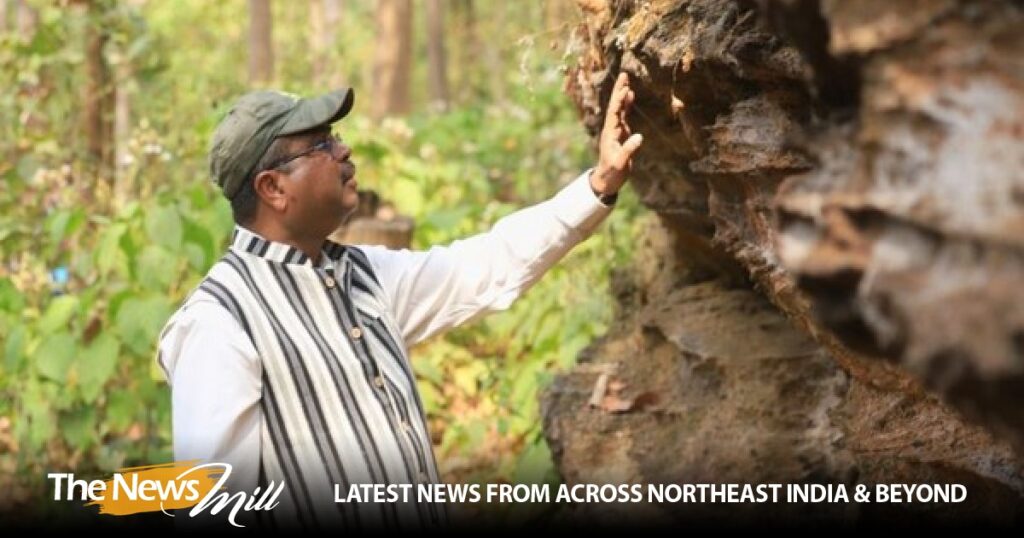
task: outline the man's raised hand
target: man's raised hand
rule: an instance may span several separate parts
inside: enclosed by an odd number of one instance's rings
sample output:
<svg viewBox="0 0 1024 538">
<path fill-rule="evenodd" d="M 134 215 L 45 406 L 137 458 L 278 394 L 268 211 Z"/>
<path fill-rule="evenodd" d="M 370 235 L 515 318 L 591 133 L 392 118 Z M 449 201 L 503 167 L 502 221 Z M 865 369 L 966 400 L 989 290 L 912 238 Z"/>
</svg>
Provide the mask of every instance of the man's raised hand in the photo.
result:
<svg viewBox="0 0 1024 538">
<path fill-rule="evenodd" d="M 612 194 L 618 192 L 631 168 L 633 155 L 642 144 L 643 138 L 641 134 L 632 134 L 626 119 L 635 96 L 629 85 L 629 76 L 624 72 L 619 74 L 612 91 L 599 141 L 599 160 L 591 177 L 591 187 L 600 194 Z"/>
</svg>

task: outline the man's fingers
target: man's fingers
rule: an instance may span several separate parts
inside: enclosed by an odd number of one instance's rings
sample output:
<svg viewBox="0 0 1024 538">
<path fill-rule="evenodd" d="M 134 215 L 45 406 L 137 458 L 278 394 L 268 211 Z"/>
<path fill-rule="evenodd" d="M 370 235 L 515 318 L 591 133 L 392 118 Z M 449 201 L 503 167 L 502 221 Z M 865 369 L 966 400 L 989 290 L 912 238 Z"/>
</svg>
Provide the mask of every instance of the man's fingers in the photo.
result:
<svg viewBox="0 0 1024 538">
<path fill-rule="evenodd" d="M 618 139 L 619 142 L 622 142 L 628 138 L 632 133 L 630 126 L 626 120 L 628 112 L 624 110 L 620 113 L 619 123 L 620 135 Z"/>
<path fill-rule="evenodd" d="M 614 90 L 611 95 L 606 113 L 606 117 L 605 128 L 614 128 L 619 123 L 622 109 L 622 92 Z"/>
<path fill-rule="evenodd" d="M 623 88 L 624 92 L 617 116 L 618 120 L 616 127 L 620 129 L 617 139 L 620 143 L 633 133 L 627 122 L 627 118 L 635 97 L 635 93 L 627 87 Z"/>
<path fill-rule="evenodd" d="M 621 73 L 617 78 L 611 94 L 606 112 L 606 118 L 602 140 L 607 142 L 606 148 L 617 168 L 624 171 L 628 168 L 632 154 L 642 145 L 643 137 L 639 134 L 633 134 L 626 120 L 630 108 L 635 98 L 635 93 L 629 88 L 628 74 Z"/>
<path fill-rule="evenodd" d="M 619 124 L 624 134 L 619 140 L 623 140 L 627 137 L 632 133 L 631 129 L 628 124 L 627 119 L 631 102 L 626 101 L 619 114 Z"/>
<path fill-rule="evenodd" d="M 608 107 L 606 113 L 606 128 L 613 127 L 620 119 L 624 104 L 627 100 L 629 95 L 628 76 L 626 73 L 620 73 L 616 81 L 610 96 Z"/>
<path fill-rule="evenodd" d="M 628 161 L 642 144 L 643 140 L 643 135 L 638 133 L 632 135 L 623 143 L 622 148 L 623 161 Z"/>
<path fill-rule="evenodd" d="M 628 88 L 628 75 L 624 72 L 620 72 L 615 81 L 612 92 L 613 94 L 620 93 L 625 89 Z"/>
</svg>

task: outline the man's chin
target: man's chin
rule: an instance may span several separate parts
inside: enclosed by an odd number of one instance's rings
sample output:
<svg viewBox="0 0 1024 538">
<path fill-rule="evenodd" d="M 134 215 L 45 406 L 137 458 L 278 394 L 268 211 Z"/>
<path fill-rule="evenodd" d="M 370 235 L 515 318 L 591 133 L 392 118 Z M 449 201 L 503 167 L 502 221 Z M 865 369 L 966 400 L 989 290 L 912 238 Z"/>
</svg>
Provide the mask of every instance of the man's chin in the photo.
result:
<svg viewBox="0 0 1024 538">
<path fill-rule="evenodd" d="M 356 202 L 349 206 L 347 205 L 343 207 L 342 211 L 341 224 L 345 224 L 352 218 L 359 206 L 357 198 Z"/>
</svg>

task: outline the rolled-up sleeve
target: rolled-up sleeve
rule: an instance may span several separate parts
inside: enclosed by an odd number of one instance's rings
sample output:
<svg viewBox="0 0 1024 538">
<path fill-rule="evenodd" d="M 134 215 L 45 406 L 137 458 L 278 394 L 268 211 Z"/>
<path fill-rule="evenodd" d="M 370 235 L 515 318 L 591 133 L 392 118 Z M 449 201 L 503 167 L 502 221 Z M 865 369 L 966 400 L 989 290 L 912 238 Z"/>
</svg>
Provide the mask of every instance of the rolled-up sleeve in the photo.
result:
<svg viewBox="0 0 1024 538">
<path fill-rule="evenodd" d="M 613 208 L 602 204 L 590 187 L 588 169 L 550 199 L 515 212 L 499 220 L 489 231 L 456 241 L 447 246 L 435 246 L 425 251 L 391 250 L 377 246 L 361 246 L 389 298 L 393 312 L 407 345 L 412 345 L 442 331 L 467 322 L 485 313 L 506 309 L 574 246 L 589 237 Z"/>
</svg>

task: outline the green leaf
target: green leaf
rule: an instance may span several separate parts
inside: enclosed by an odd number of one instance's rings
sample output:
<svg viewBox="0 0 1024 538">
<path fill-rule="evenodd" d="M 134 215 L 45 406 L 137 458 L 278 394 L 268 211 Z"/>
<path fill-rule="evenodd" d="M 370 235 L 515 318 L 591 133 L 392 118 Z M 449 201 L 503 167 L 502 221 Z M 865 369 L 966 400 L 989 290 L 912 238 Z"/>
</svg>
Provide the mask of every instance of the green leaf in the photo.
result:
<svg viewBox="0 0 1024 538">
<path fill-rule="evenodd" d="M 67 226 L 71 218 L 71 212 L 66 210 L 58 210 L 48 216 L 44 225 L 49 237 L 49 241 L 51 245 L 57 245 L 63 240 Z"/>
<path fill-rule="evenodd" d="M 142 233 L 135 233 L 137 229 L 134 225 L 129 231 L 121 236 L 119 241 L 118 246 L 128 260 L 134 260 L 138 255 L 141 247 L 151 244 L 148 238 L 142 237 Z"/>
<path fill-rule="evenodd" d="M 536 397 L 537 390 L 538 386 L 536 373 L 542 365 L 536 362 L 533 362 L 524 366 L 513 378 L 512 387 L 510 397 L 517 405 L 528 400 Z"/>
<path fill-rule="evenodd" d="M 112 445 L 100 444 L 95 452 L 95 463 L 98 469 L 107 472 L 112 472 L 125 467 L 126 454 L 118 446 Z M 165 461 L 156 457 L 153 461 Z"/>
<path fill-rule="evenodd" d="M 433 360 L 429 360 L 433 357 L 424 357 L 423 360 L 415 361 L 413 363 L 414 369 L 416 376 L 427 380 L 432 383 L 440 385 L 444 382 L 444 373 Z"/>
<path fill-rule="evenodd" d="M 81 354 L 77 362 L 78 379 L 83 401 L 90 404 L 96 400 L 106 383 L 115 372 L 120 352 L 120 344 L 115 336 L 110 332 L 103 332 L 92 341 Z"/>
<path fill-rule="evenodd" d="M 222 196 L 218 196 L 218 200 L 213 206 L 214 212 L 209 221 L 209 229 L 213 237 L 221 244 L 225 244 L 229 236 L 235 225 L 232 211 L 230 205 Z"/>
<path fill-rule="evenodd" d="M 52 410 L 44 393 L 42 383 L 32 379 L 25 384 L 21 399 L 22 411 L 21 416 L 22 420 L 17 421 L 19 437 L 25 440 L 27 445 L 25 448 L 30 452 L 35 452 L 42 448 L 45 444 L 56 432 L 56 426 Z"/>
<path fill-rule="evenodd" d="M 559 349 L 557 364 L 561 369 L 570 369 L 576 362 L 577 358 L 582 350 L 590 343 L 591 337 L 586 334 L 576 333 L 570 337 L 567 342 L 563 342 Z"/>
<path fill-rule="evenodd" d="M 178 250 L 181 246 L 183 230 L 182 220 L 177 210 L 171 205 L 157 207 L 147 212 L 145 220 L 145 227 L 148 238 L 154 244 L 163 246 L 172 252 Z"/>
<path fill-rule="evenodd" d="M 128 428 L 134 420 L 136 411 L 139 406 L 138 400 L 131 392 L 124 390 L 118 390 L 113 392 L 107 400 L 106 411 L 106 418 L 107 422 L 113 431 L 122 431 Z"/>
<path fill-rule="evenodd" d="M 69 295 L 62 295 L 51 301 L 39 322 L 38 327 L 39 332 L 44 336 L 55 331 L 68 328 L 69 323 L 72 317 L 76 312 L 79 305 L 79 298 Z"/>
<path fill-rule="evenodd" d="M 429 414 L 440 411 L 440 405 L 444 400 L 443 396 L 432 383 L 426 382 L 418 383 L 418 387 L 425 412 Z"/>
<path fill-rule="evenodd" d="M 7 336 L 7 340 L 4 345 L 4 373 L 7 375 L 16 375 L 21 369 L 23 362 L 25 342 L 26 341 L 27 331 L 23 325 L 16 325 Z"/>
<path fill-rule="evenodd" d="M 541 484 L 547 482 L 547 477 L 553 469 L 553 465 L 549 448 L 543 441 L 530 444 L 517 461 L 516 469 L 513 476 L 513 483 L 522 484 Z"/>
<path fill-rule="evenodd" d="M 60 391 L 56 392 L 50 400 L 50 406 L 57 412 L 70 410 L 81 403 L 81 397 L 77 382 L 70 373 L 69 374 Z"/>
<path fill-rule="evenodd" d="M 194 209 L 204 209 L 208 207 L 211 199 L 206 186 L 198 183 L 192 186 L 188 191 L 187 194 L 190 206 Z M 187 230 L 189 219 L 185 219 L 187 236 Z"/>
<path fill-rule="evenodd" d="M 95 252 L 95 263 L 97 268 L 101 274 L 107 274 L 117 266 L 119 262 L 124 263 L 124 255 L 121 250 L 120 243 L 121 238 L 127 230 L 127 226 L 121 222 L 108 227 L 101 233 L 98 245 Z"/>
<path fill-rule="evenodd" d="M 70 235 L 78 231 L 85 223 L 87 219 L 85 211 L 81 208 L 75 208 L 72 212 L 65 229 L 65 235 Z"/>
<path fill-rule="evenodd" d="M 149 380 L 155 383 L 158 383 L 165 386 L 167 382 L 164 371 L 154 356 L 152 360 L 148 361 L 148 374 Z"/>
<path fill-rule="evenodd" d="M 218 246 L 210 232 L 208 230 L 193 219 L 184 219 L 184 240 L 186 244 L 191 244 L 200 248 L 206 260 L 212 260 L 218 253 Z"/>
<path fill-rule="evenodd" d="M 194 243 L 186 243 L 183 247 L 183 251 L 185 258 L 189 261 L 189 266 L 193 271 L 202 272 L 206 270 L 207 257 L 206 253 L 201 247 Z"/>
<path fill-rule="evenodd" d="M 443 432 L 439 450 L 442 453 L 447 453 L 455 446 L 461 443 L 465 438 L 465 432 L 463 426 L 457 423 L 453 423 Z"/>
<path fill-rule="evenodd" d="M 93 248 L 94 243 L 90 240 L 90 246 L 85 248 L 77 248 L 71 252 L 71 259 L 68 264 L 68 268 L 70 275 L 84 275 L 83 280 L 93 282 L 98 272 Z M 87 312 L 89 307 L 82 305 L 81 312 Z"/>
<path fill-rule="evenodd" d="M 114 321 L 120 311 L 121 305 L 127 300 L 138 296 L 138 292 L 131 289 L 120 289 L 118 292 L 113 289 L 107 290 L 108 296 L 108 307 L 107 311 L 108 319 Z"/>
<path fill-rule="evenodd" d="M 534 429 L 539 427 L 538 422 L 535 418 L 529 419 L 517 416 L 508 417 L 508 433 L 510 436 L 517 437 L 522 436 Z"/>
<path fill-rule="evenodd" d="M 74 357 L 76 350 L 76 339 L 68 333 L 60 333 L 47 336 L 36 350 L 34 354 L 35 362 L 39 375 L 62 384 L 67 378 L 68 369 Z"/>
<path fill-rule="evenodd" d="M 421 215 L 424 210 L 424 196 L 421 184 L 409 179 L 401 178 L 397 178 L 392 186 L 394 199 L 395 199 L 404 213 L 417 217 Z"/>
<path fill-rule="evenodd" d="M 130 220 L 136 218 L 139 213 L 139 204 L 136 200 L 132 200 L 126 204 L 118 211 L 117 216 L 119 219 Z"/>
<path fill-rule="evenodd" d="M 79 301 L 78 311 L 85 315 L 82 319 L 88 319 L 88 313 L 98 314 L 97 312 L 93 312 L 93 308 L 102 294 L 104 301 L 110 292 L 102 286 L 83 287 L 76 295 Z"/>
<path fill-rule="evenodd" d="M 473 211 L 470 206 L 463 206 L 450 209 L 429 212 L 424 220 L 425 223 L 441 230 L 446 230 L 454 228 Z"/>
<path fill-rule="evenodd" d="M 156 245 L 147 245 L 137 258 L 136 273 L 139 284 L 146 288 L 157 290 L 167 290 L 177 275 L 177 258 L 166 249 Z"/>
<path fill-rule="evenodd" d="M 477 381 L 479 371 L 471 365 L 456 368 L 453 374 L 454 382 L 457 387 L 468 395 L 472 396 L 476 395 L 478 388 Z"/>
<path fill-rule="evenodd" d="M 7 277 L 0 279 L 0 310 L 15 313 L 20 313 L 25 308 L 25 301 L 24 297 L 21 293 Z"/>
<path fill-rule="evenodd" d="M 138 355 L 147 356 L 151 354 L 156 345 L 156 340 L 159 333 L 172 311 L 167 299 L 161 296 L 151 295 L 140 297 L 130 297 L 124 300 L 117 312 L 116 327 L 123 343 L 133 352 Z"/>
<path fill-rule="evenodd" d="M 539 399 L 535 393 L 531 397 L 525 398 L 519 402 L 519 406 L 515 411 L 516 415 L 526 418 L 533 418 L 539 416 Z"/>
<path fill-rule="evenodd" d="M 540 319 L 536 334 L 533 340 L 535 347 L 540 351 L 550 351 L 557 347 L 559 340 L 559 330 L 565 326 L 560 322 L 563 317 L 559 312 L 552 310 Z"/>
<path fill-rule="evenodd" d="M 86 406 L 61 415 L 59 420 L 60 430 L 66 442 L 74 449 L 86 451 L 94 445 L 98 439 L 96 431 L 96 412 L 94 407 Z"/>
</svg>

